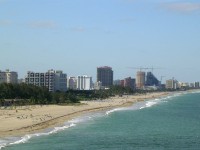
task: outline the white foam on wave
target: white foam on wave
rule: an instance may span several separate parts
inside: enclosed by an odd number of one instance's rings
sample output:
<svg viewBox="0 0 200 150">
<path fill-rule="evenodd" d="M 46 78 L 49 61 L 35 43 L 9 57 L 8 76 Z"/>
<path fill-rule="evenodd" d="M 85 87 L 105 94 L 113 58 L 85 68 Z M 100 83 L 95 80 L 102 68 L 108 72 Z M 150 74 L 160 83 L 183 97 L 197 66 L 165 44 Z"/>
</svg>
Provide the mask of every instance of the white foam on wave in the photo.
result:
<svg viewBox="0 0 200 150">
<path fill-rule="evenodd" d="M 140 109 L 142 109 L 151 107 L 160 103 L 161 99 L 154 99 L 156 100 L 151 100 L 146 102 L 144 106 L 140 107 Z"/>
<path fill-rule="evenodd" d="M 1 149 L 6 146 L 6 141 L 2 140 L 0 140 L 0 149 Z"/>
<path fill-rule="evenodd" d="M 10 145 L 14 145 L 18 144 L 25 143 L 30 140 L 30 139 L 34 137 L 45 136 L 56 133 L 63 130 L 68 129 L 68 128 L 76 126 L 76 124 L 72 123 L 68 123 L 67 125 L 59 127 L 55 127 L 48 132 L 40 133 L 38 133 L 26 135 L 22 137 L 13 137 L 8 139 L 2 140 L 0 140 L 0 149 L 4 148 L 5 147 Z"/>
<path fill-rule="evenodd" d="M 200 93 L 200 90 L 196 90 L 198 91 L 194 91 L 190 92 L 195 94 L 197 93 Z"/>
<path fill-rule="evenodd" d="M 64 123 L 64 125 L 59 127 L 55 127 L 50 129 L 46 129 L 46 133 L 44 130 L 44 132 L 32 134 L 26 135 L 22 137 L 15 137 L 4 139 L 0 139 L 0 149 L 1 149 L 10 145 L 20 144 L 28 142 L 31 138 L 42 136 L 46 136 L 57 133 L 60 131 L 62 131 L 75 126 L 78 124 L 86 122 L 92 120 L 94 118 L 100 117 L 105 115 L 106 114 L 102 112 L 98 112 L 96 113 L 89 113 L 79 117 L 73 119 Z"/>
<path fill-rule="evenodd" d="M 163 97 L 150 100 L 146 101 L 145 105 L 139 108 L 141 109 L 148 108 L 161 103 L 165 103 L 171 100 L 173 100 L 174 97 L 177 97 L 188 93 L 185 92 L 179 92 L 181 93 L 177 93 L 173 94 Z"/>
<path fill-rule="evenodd" d="M 106 115 L 110 115 L 108 114 L 118 111 L 128 110 L 130 108 L 124 107 L 120 108 L 116 108 L 108 111 L 106 111 Z"/>
</svg>

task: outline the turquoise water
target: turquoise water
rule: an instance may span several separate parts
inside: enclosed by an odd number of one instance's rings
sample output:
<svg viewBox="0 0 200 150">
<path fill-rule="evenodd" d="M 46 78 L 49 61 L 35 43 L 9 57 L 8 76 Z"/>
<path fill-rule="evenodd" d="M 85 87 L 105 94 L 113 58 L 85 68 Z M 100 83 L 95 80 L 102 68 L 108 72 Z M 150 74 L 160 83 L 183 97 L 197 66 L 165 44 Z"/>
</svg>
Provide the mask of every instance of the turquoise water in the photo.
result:
<svg viewBox="0 0 200 150">
<path fill-rule="evenodd" d="M 190 93 L 188 94 L 183 94 L 139 103 L 128 108 L 123 108 L 112 110 L 108 112 L 100 112 L 93 114 L 88 114 L 86 115 L 66 123 L 64 127 L 57 128 L 51 131 L 46 131 L 46 133 L 24 137 L 19 141 L 11 142 L 14 144 L 1 148 L 7 150 L 144 150 L 183 149 L 192 149 L 190 150 L 200 149 L 200 93 Z"/>
</svg>

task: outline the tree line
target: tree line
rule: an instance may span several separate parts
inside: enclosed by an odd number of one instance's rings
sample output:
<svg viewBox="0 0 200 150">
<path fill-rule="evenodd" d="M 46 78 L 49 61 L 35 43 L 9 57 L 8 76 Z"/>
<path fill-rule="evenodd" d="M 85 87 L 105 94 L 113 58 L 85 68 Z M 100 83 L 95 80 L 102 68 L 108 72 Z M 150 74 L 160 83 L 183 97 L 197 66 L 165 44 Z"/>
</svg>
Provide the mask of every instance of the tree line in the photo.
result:
<svg viewBox="0 0 200 150">
<path fill-rule="evenodd" d="M 61 104 L 74 103 L 78 103 L 82 100 L 86 100 L 105 99 L 109 97 L 117 94 L 120 95 L 124 93 L 129 93 L 129 94 L 133 92 L 130 88 L 125 88 L 118 86 L 114 86 L 112 87 L 108 90 L 93 90 L 85 91 L 73 90 L 69 90 L 66 92 L 62 92 L 58 91 L 54 92 L 49 92 L 47 88 L 43 87 L 39 87 L 34 85 L 28 85 L 23 83 L 21 84 L 10 84 L 4 83 L 0 84 L 0 104 L 1 106 L 5 105 L 5 102 L 8 101 L 14 102 L 16 99 L 15 105 L 26 105 L 47 104 Z"/>
<path fill-rule="evenodd" d="M 121 96 L 125 94 L 130 95 L 130 94 L 151 92 L 149 91 L 132 89 L 128 87 L 115 86 L 111 86 L 110 89 L 106 90 L 91 90 L 87 91 L 77 90 L 69 90 L 65 92 L 55 91 L 57 92 L 49 92 L 47 88 L 43 87 L 39 87 L 34 85 L 28 85 L 23 83 L 21 84 L 11 84 L 3 83 L 1 84 L 0 85 L 0 106 L 6 105 L 5 104 L 6 100 L 10 100 L 14 102 L 14 100 L 16 100 L 15 105 L 26 105 L 47 104 L 61 104 L 78 103 L 82 100 L 89 100 L 104 99 L 117 95 Z"/>
</svg>

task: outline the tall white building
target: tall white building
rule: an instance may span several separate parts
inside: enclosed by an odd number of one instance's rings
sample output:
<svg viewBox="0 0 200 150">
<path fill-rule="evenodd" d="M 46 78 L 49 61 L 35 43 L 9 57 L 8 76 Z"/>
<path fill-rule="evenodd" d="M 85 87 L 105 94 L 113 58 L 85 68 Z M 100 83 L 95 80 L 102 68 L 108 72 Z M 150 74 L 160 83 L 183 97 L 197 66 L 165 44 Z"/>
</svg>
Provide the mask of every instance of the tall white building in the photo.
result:
<svg viewBox="0 0 200 150">
<path fill-rule="evenodd" d="M 92 77 L 90 77 L 85 75 L 83 76 L 78 76 L 77 79 L 77 89 L 80 90 L 91 90 L 92 88 Z"/>
<path fill-rule="evenodd" d="M 5 70 L 7 71 L 0 71 L 0 83 L 15 83 L 13 84 L 18 83 L 18 73 L 13 71 Z"/>
<path fill-rule="evenodd" d="M 31 84 L 42 87 L 46 87 L 48 90 L 52 92 L 57 91 L 66 91 L 67 89 L 67 75 L 62 72 L 63 71 L 47 70 L 49 71 L 45 73 L 33 72 L 27 72 L 27 75 L 25 79 L 25 83 L 27 84 Z"/>
</svg>

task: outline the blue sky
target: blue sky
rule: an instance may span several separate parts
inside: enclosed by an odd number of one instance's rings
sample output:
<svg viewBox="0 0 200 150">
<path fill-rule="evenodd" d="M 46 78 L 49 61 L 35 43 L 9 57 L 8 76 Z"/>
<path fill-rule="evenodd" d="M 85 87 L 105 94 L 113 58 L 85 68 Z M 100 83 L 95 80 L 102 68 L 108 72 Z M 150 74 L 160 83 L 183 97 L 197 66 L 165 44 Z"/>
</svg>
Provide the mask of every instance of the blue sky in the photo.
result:
<svg viewBox="0 0 200 150">
<path fill-rule="evenodd" d="M 95 81 L 96 77 L 96 66 L 111 66 L 114 71 L 114 79 L 121 79 L 130 76 L 135 77 L 136 71 L 128 67 L 149 67 L 162 68 L 154 70 L 154 74 L 159 78 L 163 75 L 167 79 L 174 77 L 180 81 L 189 82 L 200 81 L 200 70 L 199 66 L 200 62 L 200 0 L 104 0 L 0 0 L 0 70 L 10 69 L 18 72 L 19 77 L 23 78 L 27 71 L 36 71 L 43 72 L 52 69 L 62 70 L 70 76 L 84 75 L 85 74 L 92 76 Z"/>
</svg>

